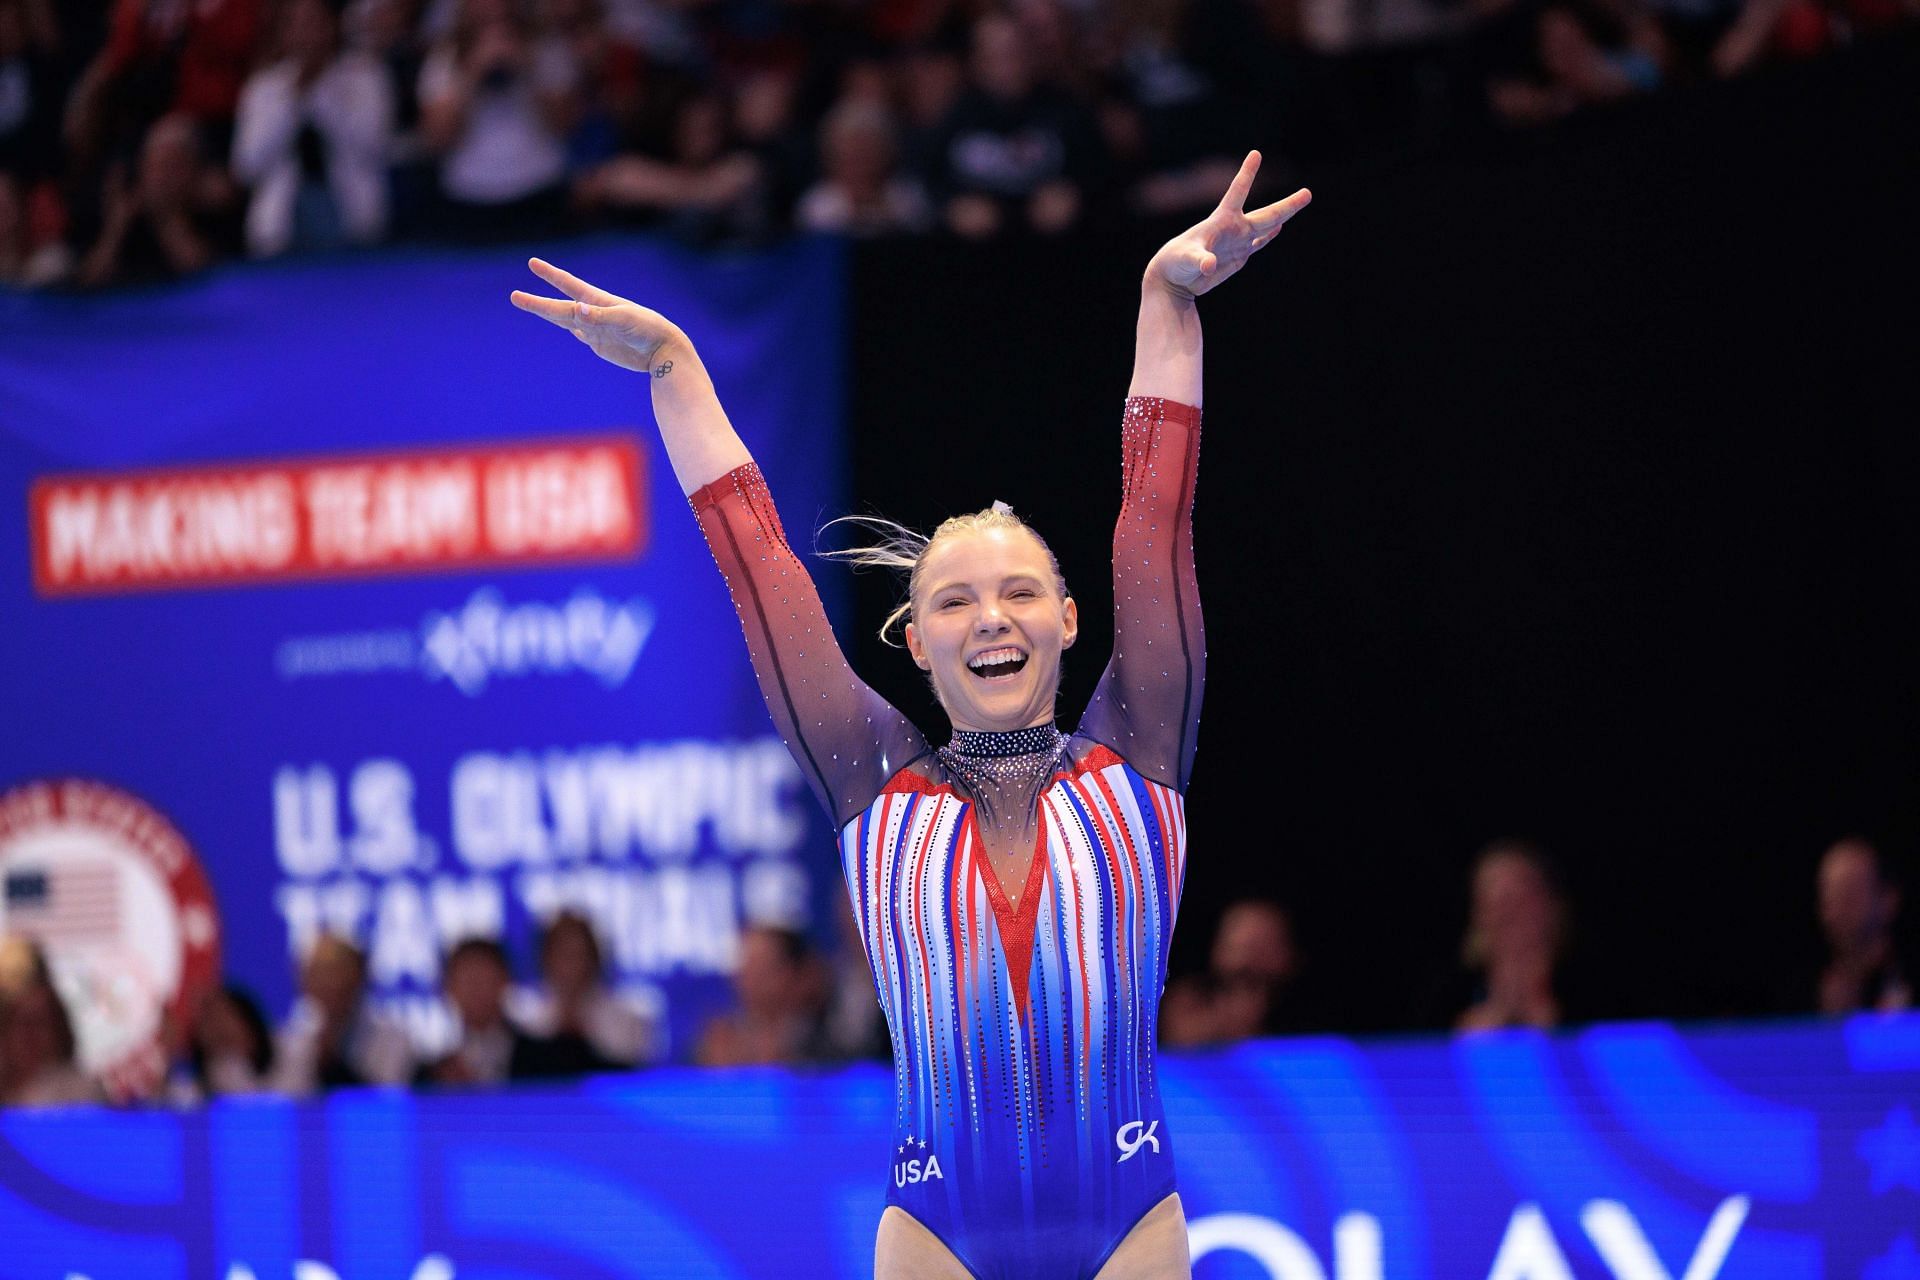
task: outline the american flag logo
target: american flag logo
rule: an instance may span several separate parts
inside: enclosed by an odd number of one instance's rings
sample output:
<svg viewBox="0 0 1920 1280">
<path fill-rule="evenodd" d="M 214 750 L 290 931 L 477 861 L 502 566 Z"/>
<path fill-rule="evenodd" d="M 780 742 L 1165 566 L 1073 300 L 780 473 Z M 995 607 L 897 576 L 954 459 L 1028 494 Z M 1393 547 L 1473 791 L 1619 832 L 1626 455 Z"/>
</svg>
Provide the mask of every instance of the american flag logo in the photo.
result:
<svg viewBox="0 0 1920 1280">
<path fill-rule="evenodd" d="M 107 861 L 7 870 L 4 881 L 4 918 L 7 928 L 46 943 L 78 942 L 112 937 L 120 932 L 120 876 L 118 868 Z"/>
</svg>

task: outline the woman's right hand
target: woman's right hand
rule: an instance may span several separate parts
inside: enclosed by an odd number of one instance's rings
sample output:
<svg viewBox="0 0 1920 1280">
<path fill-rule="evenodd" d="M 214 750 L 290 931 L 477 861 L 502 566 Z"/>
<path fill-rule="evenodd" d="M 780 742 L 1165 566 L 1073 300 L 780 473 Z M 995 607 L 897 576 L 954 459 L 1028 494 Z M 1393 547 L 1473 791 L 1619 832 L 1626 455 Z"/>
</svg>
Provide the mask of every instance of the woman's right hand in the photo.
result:
<svg viewBox="0 0 1920 1280">
<path fill-rule="evenodd" d="M 514 305 L 565 329 L 592 348 L 597 356 L 621 367 L 640 372 L 653 372 L 657 354 L 671 342 L 685 342 L 685 335 L 661 314 L 595 287 L 536 257 L 528 261 L 533 272 L 572 300 L 564 301 L 515 290 L 510 297 Z"/>
</svg>

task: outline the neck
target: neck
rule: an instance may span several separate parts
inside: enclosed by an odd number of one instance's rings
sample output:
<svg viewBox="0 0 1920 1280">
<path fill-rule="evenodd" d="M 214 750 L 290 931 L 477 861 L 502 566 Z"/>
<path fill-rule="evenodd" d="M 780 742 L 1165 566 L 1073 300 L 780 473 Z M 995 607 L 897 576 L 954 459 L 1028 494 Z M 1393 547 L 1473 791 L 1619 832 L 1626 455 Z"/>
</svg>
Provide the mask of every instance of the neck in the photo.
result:
<svg viewBox="0 0 1920 1280">
<path fill-rule="evenodd" d="M 1049 752 L 1056 748 L 1064 736 L 1049 719 L 1023 728 L 1007 730 L 986 730 L 956 727 L 948 750 L 970 757 L 1004 757 Z"/>
</svg>

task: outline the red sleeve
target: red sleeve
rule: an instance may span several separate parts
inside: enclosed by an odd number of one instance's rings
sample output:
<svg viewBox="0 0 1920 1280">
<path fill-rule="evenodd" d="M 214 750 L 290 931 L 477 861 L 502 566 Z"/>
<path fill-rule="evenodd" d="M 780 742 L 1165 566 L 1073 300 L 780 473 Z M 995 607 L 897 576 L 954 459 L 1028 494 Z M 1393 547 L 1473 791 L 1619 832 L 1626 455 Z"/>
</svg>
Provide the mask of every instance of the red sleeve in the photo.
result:
<svg viewBox="0 0 1920 1280">
<path fill-rule="evenodd" d="M 689 500 L 731 593 L 766 706 L 811 787 L 840 827 L 869 805 L 897 770 L 928 752 L 924 738 L 901 713 L 855 677 L 838 646 L 811 578 L 788 544 L 764 478 L 750 462 L 692 494 Z"/>
<path fill-rule="evenodd" d="M 1204 682 L 1204 635 L 1192 544 L 1192 515 L 1201 421 L 1200 409 L 1154 397 L 1132 397 L 1125 404 L 1122 428 L 1123 462 L 1122 504 L 1114 539 L 1115 644 L 1112 657 L 1079 727 L 1082 733 L 1112 748 L 1143 775 L 1184 792 L 1190 777 Z"/>
</svg>

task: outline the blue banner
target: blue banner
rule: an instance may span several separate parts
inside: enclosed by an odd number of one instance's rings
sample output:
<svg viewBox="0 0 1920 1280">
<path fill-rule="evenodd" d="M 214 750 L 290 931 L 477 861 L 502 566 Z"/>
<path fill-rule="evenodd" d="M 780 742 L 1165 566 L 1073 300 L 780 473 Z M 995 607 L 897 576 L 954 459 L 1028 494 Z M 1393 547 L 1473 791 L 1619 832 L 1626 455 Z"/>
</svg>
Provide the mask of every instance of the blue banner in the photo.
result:
<svg viewBox="0 0 1920 1280">
<path fill-rule="evenodd" d="M 1904 1016 L 1833 1025 L 1687 1032 L 1659 1024 L 1609 1026 L 1562 1038 L 1519 1033 L 1446 1041 L 1363 1044 L 1334 1039 L 1252 1044 L 1213 1056 L 1166 1058 L 1163 1083 L 1198 1280 L 1817 1280 L 1914 1280 L 1920 1261 L 1920 1017 Z M 868 1276 L 889 1163 L 890 1075 L 868 1067 L 833 1074 L 657 1072 L 557 1090 L 430 1096 L 358 1091 L 318 1104 L 231 1101 L 197 1113 L 0 1113 L 0 1276 L 7 1280 L 340 1277 L 488 1280 L 652 1278 L 730 1280 Z"/>
<path fill-rule="evenodd" d="M 162 291 L 91 297 L 0 296 L 0 717 L 0 927 L 44 939 L 94 1069 L 122 1067 L 189 989 L 224 970 L 256 988 L 276 1014 L 292 997 L 292 960 L 319 930 L 346 933 L 366 946 L 376 992 L 428 1048 L 448 1029 L 436 988 L 443 949 L 469 934 L 524 940 L 530 920 L 572 904 L 596 918 L 622 992 L 649 1012 L 669 1014 L 677 1048 L 724 995 L 743 919 L 825 926 L 837 879 L 831 836 L 763 712 L 727 594 L 656 441 L 646 378 L 602 363 L 564 333 L 508 305 L 511 288 L 540 289 L 521 250 L 369 254 L 226 270 Z M 651 242 L 604 239 L 533 248 L 576 273 L 664 312 L 694 337 L 735 423 L 771 478 L 797 539 L 841 507 L 841 262 L 831 243 L 718 259 Z"/>
</svg>

